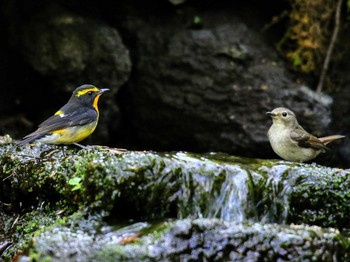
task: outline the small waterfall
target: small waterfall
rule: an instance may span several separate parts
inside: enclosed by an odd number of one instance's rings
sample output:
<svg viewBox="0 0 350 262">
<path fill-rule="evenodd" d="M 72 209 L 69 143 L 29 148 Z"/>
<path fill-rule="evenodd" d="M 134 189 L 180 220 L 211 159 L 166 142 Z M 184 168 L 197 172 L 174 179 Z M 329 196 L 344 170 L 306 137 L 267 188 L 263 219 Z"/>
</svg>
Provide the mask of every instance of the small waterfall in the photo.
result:
<svg viewBox="0 0 350 262">
<path fill-rule="evenodd" d="M 233 221 L 242 222 L 247 221 L 269 223 L 285 223 L 289 209 L 289 197 L 291 189 L 289 181 L 286 177 L 290 167 L 286 165 L 278 165 L 271 168 L 262 165 L 256 170 L 253 164 L 249 165 L 246 161 L 241 166 L 239 162 L 237 164 L 219 163 L 210 158 L 200 157 L 200 162 L 195 156 L 182 153 L 178 153 L 173 157 L 186 162 L 186 168 L 182 168 L 180 174 L 182 175 L 181 190 L 176 194 L 179 201 L 179 218 L 189 217 L 198 218 L 219 218 L 228 221 Z"/>
<path fill-rule="evenodd" d="M 206 217 L 213 218 L 220 218 L 227 221 L 235 221 L 242 222 L 246 220 L 246 214 L 245 210 L 247 206 L 248 198 L 248 188 L 247 183 L 248 177 L 247 172 L 243 170 L 236 166 L 229 166 L 225 172 L 225 180 L 222 184 L 220 189 L 214 196 L 208 204 L 207 214 Z"/>
<path fill-rule="evenodd" d="M 291 186 L 292 180 L 287 178 L 287 172 L 291 167 L 284 165 L 277 165 L 270 168 L 267 172 L 267 176 L 266 185 L 264 189 L 263 187 L 264 192 L 263 197 L 261 201 L 258 205 L 264 202 L 266 207 L 264 212 L 262 212 L 259 218 L 259 222 L 270 223 L 274 223 L 285 224 L 286 222 L 289 211 L 289 203 L 290 193 L 292 189 Z"/>
</svg>

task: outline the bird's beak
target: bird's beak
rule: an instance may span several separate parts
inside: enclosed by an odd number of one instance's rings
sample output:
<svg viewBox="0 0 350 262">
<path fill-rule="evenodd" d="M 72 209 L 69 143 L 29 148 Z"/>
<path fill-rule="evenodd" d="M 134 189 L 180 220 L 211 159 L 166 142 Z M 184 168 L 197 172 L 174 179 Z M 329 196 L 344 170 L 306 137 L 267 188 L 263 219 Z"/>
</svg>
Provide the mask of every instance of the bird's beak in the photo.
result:
<svg viewBox="0 0 350 262">
<path fill-rule="evenodd" d="M 267 115 L 271 117 L 273 117 L 277 116 L 275 113 L 271 112 L 266 112 L 266 116 Z"/>
<path fill-rule="evenodd" d="M 100 89 L 98 93 L 99 94 L 101 94 L 105 92 L 111 90 L 107 88 L 104 89 Z"/>
</svg>

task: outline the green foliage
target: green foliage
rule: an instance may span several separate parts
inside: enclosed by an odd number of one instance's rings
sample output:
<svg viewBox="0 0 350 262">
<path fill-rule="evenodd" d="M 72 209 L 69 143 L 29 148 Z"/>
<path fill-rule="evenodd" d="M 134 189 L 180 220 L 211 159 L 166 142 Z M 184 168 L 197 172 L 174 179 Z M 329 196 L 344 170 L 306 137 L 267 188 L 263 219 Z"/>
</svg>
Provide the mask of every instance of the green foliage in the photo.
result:
<svg viewBox="0 0 350 262">
<path fill-rule="evenodd" d="M 286 58 L 290 61 L 292 68 L 297 71 L 304 73 L 313 73 L 318 74 L 320 71 L 326 54 L 334 24 L 334 14 L 336 6 L 336 1 L 324 0 L 315 0 L 311 1 L 307 0 L 293 0 L 292 8 L 289 14 L 289 20 L 290 18 L 288 29 L 285 35 L 276 48 L 284 54 Z"/>
<path fill-rule="evenodd" d="M 193 20 L 193 23 L 197 25 L 200 24 L 201 24 L 202 20 L 201 17 L 197 16 L 195 16 Z"/>
<path fill-rule="evenodd" d="M 68 184 L 73 186 L 72 191 L 79 190 L 82 188 L 82 178 L 80 177 L 74 177 L 70 179 L 69 178 Z"/>
</svg>

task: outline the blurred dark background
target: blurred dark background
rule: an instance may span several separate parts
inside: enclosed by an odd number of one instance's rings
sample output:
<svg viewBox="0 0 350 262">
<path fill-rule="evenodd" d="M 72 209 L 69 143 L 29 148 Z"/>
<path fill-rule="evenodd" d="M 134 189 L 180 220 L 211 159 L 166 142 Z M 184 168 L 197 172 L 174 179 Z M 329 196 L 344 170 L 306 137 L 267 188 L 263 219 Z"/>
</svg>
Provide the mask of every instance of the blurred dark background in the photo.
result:
<svg viewBox="0 0 350 262">
<path fill-rule="evenodd" d="M 77 86 L 88 83 L 103 88 L 110 88 L 111 92 L 104 94 L 100 100 L 100 122 L 95 133 L 83 143 L 139 150 L 158 150 L 163 151 L 182 150 L 194 152 L 218 151 L 241 156 L 261 158 L 277 158 L 267 140 L 266 133 L 272 122 L 264 113 L 278 106 L 286 106 L 295 112 L 301 125 L 310 132 L 318 136 L 338 133 L 349 136 L 349 47 L 348 42 L 349 36 L 347 6 L 343 6 L 340 31 L 322 92 L 315 91 L 333 28 L 334 6 L 323 5 L 322 1 L 314 1 L 319 6 L 295 5 L 290 1 L 279 0 L 257 1 L 231 1 L 217 0 L 197 1 L 183 0 L 75 1 L 41 0 L 28 2 L 23 0 L 3 0 L 1 4 L 0 29 L 1 36 L 0 47 L 0 135 L 10 134 L 14 139 L 19 139 L 36 128 L 38 124 L 57 111 L 69 98 L 72 92 Z M 329 152 L 318 157 L 315 161 L 320 164 L 349 168 L 349 138 L 330 145 Z M 329 13 L 327 22 L 317 8 L 322 8 Z"/>
</svg>

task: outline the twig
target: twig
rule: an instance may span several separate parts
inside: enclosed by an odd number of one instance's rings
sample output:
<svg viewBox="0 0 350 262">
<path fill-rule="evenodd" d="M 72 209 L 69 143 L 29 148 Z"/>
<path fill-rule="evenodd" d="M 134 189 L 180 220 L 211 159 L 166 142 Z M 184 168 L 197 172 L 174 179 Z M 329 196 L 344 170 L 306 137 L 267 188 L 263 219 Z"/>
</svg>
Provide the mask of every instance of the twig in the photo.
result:
<svg viewBox="0 0 350 262">
<path fill-rule="evenodd" d="M 334 47 L 338 35 L 340 24 L 340 17 L 342 1 L 344 0 L 338 0 L 335 15 L 335 24 L 332 36 L 330 42 L 323 65 L 319 81 L 317 88 L 317 92 L 321 92 L 322 91 L 325 77 L 328 70 L 329 64 Z"/>
</svg>

